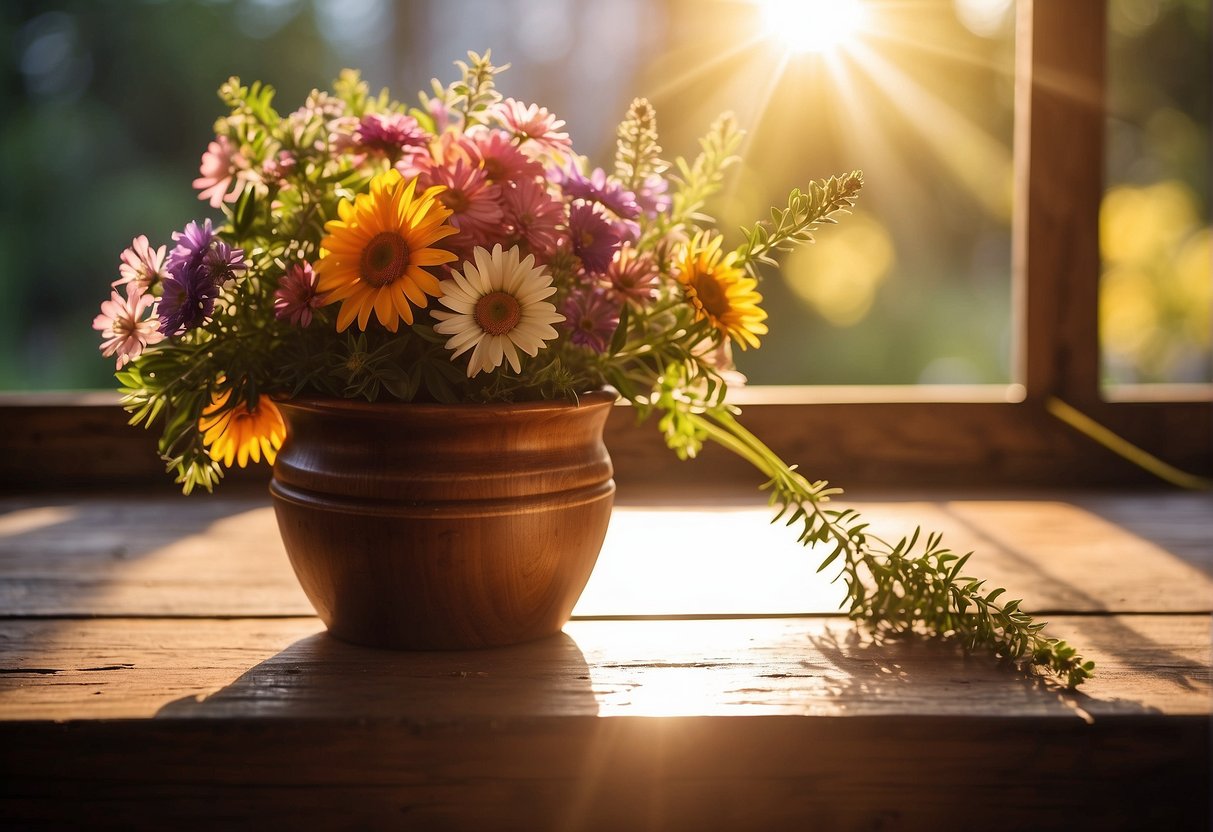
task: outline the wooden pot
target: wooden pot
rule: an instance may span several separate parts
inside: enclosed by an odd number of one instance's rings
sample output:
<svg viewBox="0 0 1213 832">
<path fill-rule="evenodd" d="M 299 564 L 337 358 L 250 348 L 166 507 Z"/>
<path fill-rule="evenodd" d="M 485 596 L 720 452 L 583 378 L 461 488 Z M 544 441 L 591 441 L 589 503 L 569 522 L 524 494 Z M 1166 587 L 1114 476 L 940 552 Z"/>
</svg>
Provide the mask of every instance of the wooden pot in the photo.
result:
<svg viewBox="0 0 1213 832">
<path fill-rule="evenodd" d="M 615 487 L 602 431 L 615 394 L 594 391 L 577 402 L 536 402 L 496 405 L 450 405 L 360 402 L 340 399 L 300 398 L 279 402 L 288 435 L 278 455 L 270 488 L 285 548 L 304 591 L 333 635 L 352 643 L 402 649 L 476 648 L 521 642 L 556 633 L 564 626 L 593 569 L 609 522 Z"/>
</svg>

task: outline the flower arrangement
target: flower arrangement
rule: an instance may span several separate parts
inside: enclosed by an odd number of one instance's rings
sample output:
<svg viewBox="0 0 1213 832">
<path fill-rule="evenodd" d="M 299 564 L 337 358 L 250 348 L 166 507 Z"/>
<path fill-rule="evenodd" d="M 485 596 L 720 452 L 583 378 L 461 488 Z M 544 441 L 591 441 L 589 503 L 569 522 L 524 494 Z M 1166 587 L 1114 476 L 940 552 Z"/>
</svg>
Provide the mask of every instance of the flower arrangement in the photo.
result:
<svg viewBox="0 0 1213 832">
<path fill-rule="evenodd" d="M 871 534 L 855 511 L 831 505 L 840 490 L 805 478 L 743 427 L 724 395 L 733 376 L 730 350 L 756 348 L 767 331 L 757 270 L 851 208 L 864 183 L 859 171 L 811 183 L 728 246 L 704 209 L 735 157 L 743 133 L 728 115 L 711 126 L 693 160 L 663 161 L 653 106 L 637 98 L 619 127 L 613 171 L 588 166 L 550 111 L 500 95 L 489 54 L 470 53 L 455 83 L 434 85 L 412 108 L 370 90 L 354 71 L 343 72 L 331 92 L 313 91 L 301 108 L 282 116 L 272 107 L 272 88 L 231 79 L 219 91 L 231 114 L 220 118 L 193 185 L 223 220 L 193 222 L 158 248 L 141 235 L 122 253 L 118 279 L 95 321 L 104 355 L 116 358 L 118 382 L 133 425 L 161 425 L 160 454 L 184 491 L 215 486 L 226 466 L 273 460 L 286 432 L 274 398 L 308 393 L 353 398 L 452 403 L 567 398 L 610 385 L 645 419 L 653 413 L 670 449 L 685 460 L 712 440 L 751 462 L 763 474 L 777 518 L 799 529 L 799 541 L 829 550 L 819 569 L 837 568 L 851 616 L 884 627 L 947 636 L 1016 660 L 1029 657 L 1074 686 L 1094 667 L 994 589 L 960 574 L 966 560 L 945 548 L 938 535 L 914 535 L 890 545 Z"/>
</svg>

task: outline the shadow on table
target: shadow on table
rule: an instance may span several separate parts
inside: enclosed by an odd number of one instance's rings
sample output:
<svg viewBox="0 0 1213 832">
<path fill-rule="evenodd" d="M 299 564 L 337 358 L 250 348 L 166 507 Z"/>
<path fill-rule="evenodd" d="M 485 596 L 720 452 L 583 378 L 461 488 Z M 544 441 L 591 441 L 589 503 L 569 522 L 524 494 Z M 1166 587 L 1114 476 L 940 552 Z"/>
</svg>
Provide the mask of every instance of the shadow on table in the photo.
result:
<svg viewBox="0 0 1213 832">
<path fill-rule="evenodd" d="M 969 653 L 956 641 L 923 638 L 913 633 L 868 634 L 856 626 L 846 629 L 830 627 L 808 639 L 825 665 L 832 666 L 830 692 L 841 702 L 893 701 L 904 707 L 919 700 L 938 715 L 972 715 L 977 699 L 977 711 L 1018 716 L 1055 716 L 1066 711 L 1089 723 L 1103 716 L 1162 714 L 1160 708 L 1124 697 L 1098 698 L 1081 689 L 1067 689 L 1053 677 L 1009 661 L 999 661 L 984 653 Z M 1185 690 L 1193 690 L 1193 680 L 1205 671 L 1198 664 L 1186 662 L 1174 683 Z M 1156 648 L 1151 640 L 1138 636 L 1137 643 L 1123 645 L 1130 651 Z"/>
<path fill-rule="evenodd" d="M 540 715 L 592 716 L 599 713 L 586 661 L 575 641 L 563 633 L 524 644 L 483 650 L 418 652 L 391 651 L 346 644 L 323 632 L 302 639 L 242 674 L 238 679 L 210 696 L 180 698 L 162 707 L 156 717 L 283 717 L 424 720 L 529 717 Z"/>
</svg>

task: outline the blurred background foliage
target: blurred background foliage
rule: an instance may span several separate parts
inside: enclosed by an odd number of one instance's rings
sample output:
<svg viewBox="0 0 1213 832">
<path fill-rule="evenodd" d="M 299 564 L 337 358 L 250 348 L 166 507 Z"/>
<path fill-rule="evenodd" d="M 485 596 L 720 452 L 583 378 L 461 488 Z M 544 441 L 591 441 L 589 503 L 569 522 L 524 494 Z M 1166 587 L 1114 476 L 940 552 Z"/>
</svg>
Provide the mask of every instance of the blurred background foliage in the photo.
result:
<svg viewBox="0 0 1213 832">
<path fill-rule="evenodd" d="M 231 74 L 274 84 L 280 109 L 294 109 L 312 87 L 326 87 L 344 65 L 361 68 L 370 83 L 409 101 L 434 76 L 448 81 L 465 50 L 491 47 L 495 60 L 513 64 L 500 83 L 506 95 L 541 103 L 566 120 L 576 147 L 596 164 L 610 167 L 614 126 L 633 97 L 646 94 L 657 105 L 666 156 L 694 154 L 697 139 L 721 110 L 733 110 L 749 132 L 742 165 L 713 209 L 729 232 L 784 201 L 788 187 L 854 168 L 863 168 L 868 184 L 858 213 L 794 255 L 762 284 L 772 330 L 762 349 L 737 356 L 752 384 L 997 383 L 1011 381 L 1011 262 L 1014 13 L 1013 0 L 866 0 L 864 22 L 839 48 L 803 53 L 776 37 L 793 30 L 761 12 L 781 0 L 27 0 L 5 0 L 0 12 L 0 389 L 108 388 L 113 364 L 99 356 L 90 323 L 116 272 L 119 252 L 140 232 L 160 244 L 191 219 L 213 215 L 189 187 L 220 107 L 214 91 Z M 1211 298 L 1209 207 L 1209 0 L 1110 0 L 1108 190 L 1101 217 L 1105 272 L 1100 300 L 1106 379 L 1113 382 L 1210 381 Z"/>
</svg>

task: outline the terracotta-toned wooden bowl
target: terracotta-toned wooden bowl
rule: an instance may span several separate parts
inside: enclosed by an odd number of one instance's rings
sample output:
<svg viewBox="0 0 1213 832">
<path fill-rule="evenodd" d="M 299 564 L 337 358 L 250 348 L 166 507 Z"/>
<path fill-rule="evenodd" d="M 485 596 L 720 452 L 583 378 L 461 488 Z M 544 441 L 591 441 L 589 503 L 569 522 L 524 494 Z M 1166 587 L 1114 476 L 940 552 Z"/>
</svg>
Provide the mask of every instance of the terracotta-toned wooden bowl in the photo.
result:
<svg viewBox="0 0 1213 832">
<path fill-rule="evenodd" d="M 402 649 L 472 648 L 517 643 L 560 631 L 591 574 L 607 529 L 616 485 L 601 433 L 615 394 L 597 391 L 581 397 L 579 403 L 539 402 L 499 405 L 451 405 L 359 402 L 339 399 L 299 398 L 280 402 L 288 433 L 276 461 L 271 489 L 282 538 L 301 586 L 332 634 L 351 643 Z"/>
</svg>

